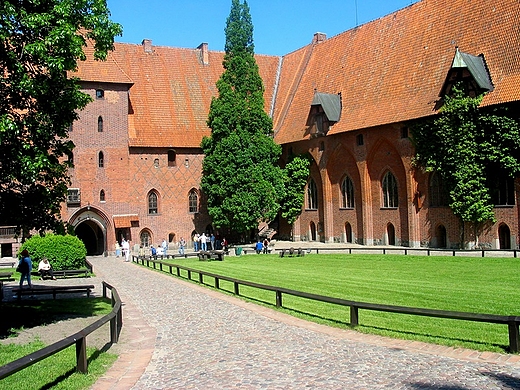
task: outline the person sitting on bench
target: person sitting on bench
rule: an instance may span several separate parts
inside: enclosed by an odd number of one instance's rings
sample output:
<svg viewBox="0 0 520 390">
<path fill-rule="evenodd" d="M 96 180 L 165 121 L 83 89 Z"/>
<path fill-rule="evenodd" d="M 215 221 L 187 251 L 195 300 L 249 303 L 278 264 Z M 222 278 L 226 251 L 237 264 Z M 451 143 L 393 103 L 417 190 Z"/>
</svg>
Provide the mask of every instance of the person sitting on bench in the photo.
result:
<svg viewBox="0 0 520 390">
<path fill-rule="evenodd" d="M 47 276 L 48 276 L 53 280 L 57 280 L 54 276 L 52 267 L 47 258 L 43 257 L 38 266 L 38 272 L 39 272 L 42 279 L 43 279 Z"/>
</svg>

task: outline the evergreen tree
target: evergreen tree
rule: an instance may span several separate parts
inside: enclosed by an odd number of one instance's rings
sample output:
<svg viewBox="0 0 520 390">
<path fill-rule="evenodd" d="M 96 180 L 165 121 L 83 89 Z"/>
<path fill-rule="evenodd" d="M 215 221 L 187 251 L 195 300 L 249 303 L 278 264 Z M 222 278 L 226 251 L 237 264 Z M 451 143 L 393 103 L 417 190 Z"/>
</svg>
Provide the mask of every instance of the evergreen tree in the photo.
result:
<svg viewBox="0 0 520 390">
<path fill-rule="evenodd" d="M 113 46 L 114 36 L 121 33 L 121 26 L 110 21 L 106 0 L 56 0 L 34 1 L 0 0 L 0 124 L 0 223 L 14 225 L 27 234 L 31 229 L 63 231 L 63 225 L 60 218 L 61 203 L 65 200 L 68 184 L 68 169 L 70 165 L 66 157 L 71 155 L 74 145 L 68 138 L 68 129 L 78 116 L 77 111 L 84 108 L 91 98 L 80 91 L 77 80 L 69 78 L 67 73 L 76 69 L 78 60 L 85 60 L 83 49 L 88 39 L 95 42 L 95 59 L 104 59 Z"/>
<path fill-rule="evenodd" d="M 241 4 L 239 0 L 232 0 L 231 10 L 227 22 L 225 30 L 226 39 L 223 65 L 224 71 L 217 83 L 218 96 L 212 100 L 207 123 L 212 131 L 210 136 L 203 139 L 201 145 L 205 154 L 201 187 L 207 197 L 208 211 L 216 228 L 227 227 L 238 233 L 243 233 L 257 228 L 260 221 L 270 221 L 275 218 L 280 208 L 280 200 L 284 197 L 283 172 L 277 165 L 281 152 L 281 147 L 274 143 L 272 136 L 272 121 L 264 110 L 263 84 L 254 55 L 253 27 L 247 2 Z"/>
<path fill-rule="evenodd" d="M 461 222 L 461 243 L 464 245 L 466 225 L 472 228 L 476 239 L 479 229 L 489 223 L 495 222 L 492 183 L 501 171 L 513 179 L 520 174 L 520 123 L 518 118 L 511 117 L 506 108 L 479 109 L 483 95 L 474 98 L 465 95 L 461 87 L 455 87 L 453 96 L 447 96 L 438 116 L 414 124 L 411 129 L 416 151 L 414 163 L 431 172 L 437 171 L 442 178 L 450 199 L 449 206 Z"/>
</svg>

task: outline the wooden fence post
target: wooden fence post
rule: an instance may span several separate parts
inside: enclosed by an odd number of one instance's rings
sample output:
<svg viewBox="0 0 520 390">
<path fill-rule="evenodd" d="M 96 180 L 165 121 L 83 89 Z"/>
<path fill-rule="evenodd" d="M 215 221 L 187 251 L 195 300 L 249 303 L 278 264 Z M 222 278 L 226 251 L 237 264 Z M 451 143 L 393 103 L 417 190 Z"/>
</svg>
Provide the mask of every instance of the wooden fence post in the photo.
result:
<svg viewBox="0 0 520 390">
<path fill-rule="evenodd" d="M 510 353 L 518 353 L 520 348 L 520 341 L 519 326 L 518 322 L 514 321 L 512 321 L 508 323 L 509 336 L 509 341 Z"/>
<path fill-rule="evenodd" d="M 282 308 L 282 292 L 278 290 L 276 290 L 276 307 L 280 308 L 281 306 Z"/>
<path fill-rule="evenodd" d="M 76 349 L 77 371 L 83 373 L 87 373 L 88 369 L 87 365 L 86 348 L 86 337 L 82 337 L 76 341 Z"/>
<path fill-rule="evenodd" d="M 236 296 L 240 295 L 239 292 L 239 284 L 238 282 L 234 282 L 234 291 L 235 295 L 238 295 Z"/>
<path fill-rule="evenodd" d="M 350 306 L 350 325 L 354 326 L 358 326 L 359 325 L 358 308 L 357 306 L 352 306 L 354 305 Z"/>
</svg>

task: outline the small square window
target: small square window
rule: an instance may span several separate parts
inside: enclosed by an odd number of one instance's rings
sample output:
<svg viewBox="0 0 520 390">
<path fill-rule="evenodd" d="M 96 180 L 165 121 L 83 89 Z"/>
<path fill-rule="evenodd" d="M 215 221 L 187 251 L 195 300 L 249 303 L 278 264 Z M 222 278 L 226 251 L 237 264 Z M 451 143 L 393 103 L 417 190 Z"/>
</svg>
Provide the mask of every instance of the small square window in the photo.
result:
<svg viewBox="0 0 520 390">
<path fill-rule="evenodd" d="M 104 97 L 104 90 L 100 89 L 97 89 L 96 92 L 96 99 L 103 99 Z"/>
</svg>

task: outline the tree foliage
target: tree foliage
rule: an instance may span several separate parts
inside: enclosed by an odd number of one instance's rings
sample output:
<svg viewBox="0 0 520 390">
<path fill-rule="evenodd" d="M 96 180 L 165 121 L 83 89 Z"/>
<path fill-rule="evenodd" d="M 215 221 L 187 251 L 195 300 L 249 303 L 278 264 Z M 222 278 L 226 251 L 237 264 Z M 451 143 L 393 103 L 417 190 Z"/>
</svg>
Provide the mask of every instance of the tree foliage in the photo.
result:
<svg viewBox="0 0 520 390">
<path fill-rule="evenodd" d="M 259 221 L 270 221 L 277 215 L 284 192 L 283 172 L 277 165 L 281 152 L 281 147 L 274 143 L 272 136 L 272 121 L 264 110 L 263 84 L 254 55 L 253 28 L 247 2 L 241 4 L 239 0 L 232 0 L 231 10 L 226 25 L 225 57 L 223 63 L 224 71 L 217 83 L 218 96 L 212 100 L 207 123 L 211 130 L 211 136 L 203 139 L 201 145 L 205 154 L 201 184 L 202 189 L 207 196 L 208 211 L 216 227 L 227 227 L 236 232 L 242 233 L 258 227 Z"/>
<path fill-rule="evenodd" d="M 104 59 L 113 46 L 114 36 L 121 33 L 121 26 L 110 21 L 106 0 L 54 0 L 36 1 L 0 0 L 0 65 L 2 69 L 0 78 L 0 223 L 16 226 L 24 232 L 34 229 L 41 231 L 49 229 L 60 231 L 64 228 L 60 218 L 60 205 L 65 199 L 68 183 L 68 169 L 70 164 L 64 156 L 70 156 L 74 145 L 68 138 L 69 127 L 78 116 L 77 112 L 88 104 L 90 97 L 80 91 L 77 80 L 68 77 L 66 73 L 76 69 L 78 60 L 85 60 L 84 48 L 88 40 L 94 42 L 95 59 Z"/>
<path fill-rule="evenodd" d="M 423 167 L 428 171 L 435 171 L 440 174 L 449 193 L 450 200 L 449 205 L 456 216 L 463 222 L 470 222 L 476 225 L 495 221 L 492 198 L 491 178 L 501 170 L 511 177 L 517 177 L 520 172 L 520 124 L 518 119 L 511 116 L 505 107 L 479 109 L 483 96 L 473 98 L 464 95 L 461 88 L 454 88 L 454 96 L 447 96 L 438 116 L 428 120 L 415 123 L 411 128 L 416 150 L 415 163 Z"/>
<path fill-rule="evenodd" d="M 301 213 L 304 202 L 305 188 L 310 172 L 311 159 L 308 155 L 289 156 L 288 164 L 286 164 L 284 172 L 285 172 L 284 180 L 286 193 L 282 205 L 281 216 L 291 225 L 293 224 Z"/>
</svg>

